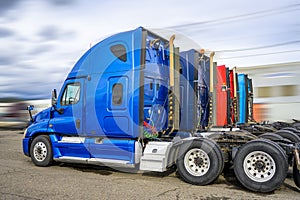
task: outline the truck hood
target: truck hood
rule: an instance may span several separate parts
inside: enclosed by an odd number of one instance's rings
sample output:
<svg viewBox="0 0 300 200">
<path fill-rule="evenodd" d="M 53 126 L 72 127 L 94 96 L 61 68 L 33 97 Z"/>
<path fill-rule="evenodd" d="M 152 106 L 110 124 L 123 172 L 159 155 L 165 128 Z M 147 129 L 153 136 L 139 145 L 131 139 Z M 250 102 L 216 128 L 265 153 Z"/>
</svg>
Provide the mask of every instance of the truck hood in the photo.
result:
<svg viewBox="0 0 300 200">
<path fill-rule="evenodd" d="M 31 123 L 39 123 L 41 121 L 48 120 L 50 119 L 50 115 L 51 107 L 50 107 L 46 109 L 41 111 L 35 115 L 33 117 L 33 122 Z"/>
</svg>

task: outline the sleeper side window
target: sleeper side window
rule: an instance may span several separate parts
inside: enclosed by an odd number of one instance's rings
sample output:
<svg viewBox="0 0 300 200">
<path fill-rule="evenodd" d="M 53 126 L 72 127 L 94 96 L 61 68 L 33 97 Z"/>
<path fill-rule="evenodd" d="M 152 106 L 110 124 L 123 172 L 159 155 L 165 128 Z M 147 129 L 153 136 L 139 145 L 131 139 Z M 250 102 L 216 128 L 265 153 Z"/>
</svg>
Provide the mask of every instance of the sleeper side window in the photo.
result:
<svg viewBox="0 0 300 200">
<path fill-rule="evenodd" d="M 66 106 L 75 104 L 79 102 L 80 98 L 80 83 L 78 82 L 74 82 L 76 83 L 71 83 L 67 84 L 65 88 L 60 102 L 62 106 Z"/>
<path fill-rule="evenodd" d="M 120 83 L 115 83 L 112 88 L 112 101 L 113 105 L 117 106 L 122 105 L 123 97 L 123 85 Z"/>
<path fill-rule="evenodd" d="M 110 47 L 110 51 L 119 59 L 124 62 L 128 61 L 127 60 L 127 55 L 126 48 L 125 46 L 121 44 L 116 44 L 118 45 L 114 45 Z"/>
</svg>

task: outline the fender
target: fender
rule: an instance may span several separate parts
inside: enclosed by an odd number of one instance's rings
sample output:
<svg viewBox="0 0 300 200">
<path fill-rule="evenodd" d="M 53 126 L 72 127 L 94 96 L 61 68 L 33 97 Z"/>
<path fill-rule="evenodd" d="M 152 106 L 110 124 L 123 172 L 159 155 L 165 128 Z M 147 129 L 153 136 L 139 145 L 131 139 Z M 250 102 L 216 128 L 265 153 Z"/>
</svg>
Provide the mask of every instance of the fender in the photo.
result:
<svg viewBox="0 0 300 200">
<path fill-rule="evenodd" d="M 23 143 L 23 152 L 26 156 L 30 156 L 30 145 L 33 139 L 34 138 L 39 135 L 49 135 L 49 134 L 54 131 L 51 128 L 49 131 L 48 126 L 48 120 L 44 120 L 37 123 L 32 124 L 25 130 L 24 134 Z"/>
<path fill-rule="evenodd" d="M 169 166 L 175 163 L 176 164 L 178 156 L 179 151 L 182 145 L 190 142 L 190 143 L 197 140 L 201 141 L 202 140 L 207 139 L 208 138 L 198 137 L 191 137 L 183 138 L 183 139 L 179 137 L 176 137 L 172 140 L 173 144 L 169 154 L 168 159 Z"/>
<path fill-rule="evenodd" d="M 26 138 L 32 138 L 36 136 L 37 134 L 41 133 L 45 134 L 43 133 L 53 132 L 53 130 L 48 128 L 48 120 L 44 120 L 46 121 L 41 121 L 38 123 L 33 124 L 28 127 L 27 130 L 26 134 L 23 136 Z"/>
</svg>

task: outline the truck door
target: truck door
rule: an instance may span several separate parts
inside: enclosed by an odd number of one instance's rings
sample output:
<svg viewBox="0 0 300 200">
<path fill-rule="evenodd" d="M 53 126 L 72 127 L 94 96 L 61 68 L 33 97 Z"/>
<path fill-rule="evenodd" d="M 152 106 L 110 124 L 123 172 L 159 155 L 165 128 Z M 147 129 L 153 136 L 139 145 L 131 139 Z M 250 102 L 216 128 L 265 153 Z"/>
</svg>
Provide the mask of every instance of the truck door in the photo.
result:
<svg viewBox="0 0 300 200">
<path fill-rule="evenodd" d="M 62 110 L 62 114 L 56 111 L 53 112 L 52 120 L 51 118 L 50 123 L 54 132 L 61 133 L 65 135 L 81 135 L 83 132 L 83 117 L 82 117 L 84 101 L 84 78 L 79 79 L 72 79 L 66 80 L 63 86 L 59 96 L 57 102 L 56 110 Z"/>
</svg>

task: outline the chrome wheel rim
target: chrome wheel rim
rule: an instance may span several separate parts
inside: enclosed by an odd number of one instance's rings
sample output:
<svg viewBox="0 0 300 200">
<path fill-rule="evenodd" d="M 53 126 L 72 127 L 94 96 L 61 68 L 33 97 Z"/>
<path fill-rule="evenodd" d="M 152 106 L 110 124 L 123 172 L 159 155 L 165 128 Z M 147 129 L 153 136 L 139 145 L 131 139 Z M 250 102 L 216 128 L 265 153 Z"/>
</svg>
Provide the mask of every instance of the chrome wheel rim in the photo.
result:
<svg viewBox="0 0 300 200">
<path fill-rule="evenodd" d="M 185 154 L 184 161 L 184 165 L 186 169 L 191 175 L 196 176 L 201 176 L 205 175 L 208 171 L 210 167 L 210 160 L 208 154 L 202 150 L 198 148 L 195 148 L 190 150 Z"/>
<path fill-rule="evenodd" d="M 273 159 L 268 153 L 261 151 L 256 151 L 249 153 L 245 158 L 243 163 L 243 167 L 246 174 L 250 179 L 256 182 L 265 182 L 270 180 L 274 175 L 276 171 L 276 165 Z"/>
<path fill-rule="evenodd" d="M 47 155 L 47 148 L 45 144 L 46 143 L 41 142 L 37 142 L 34 147 L 33 150 L 34 157 L 37 161 L 41 162 L 44 161 Z"/>
</svg>

